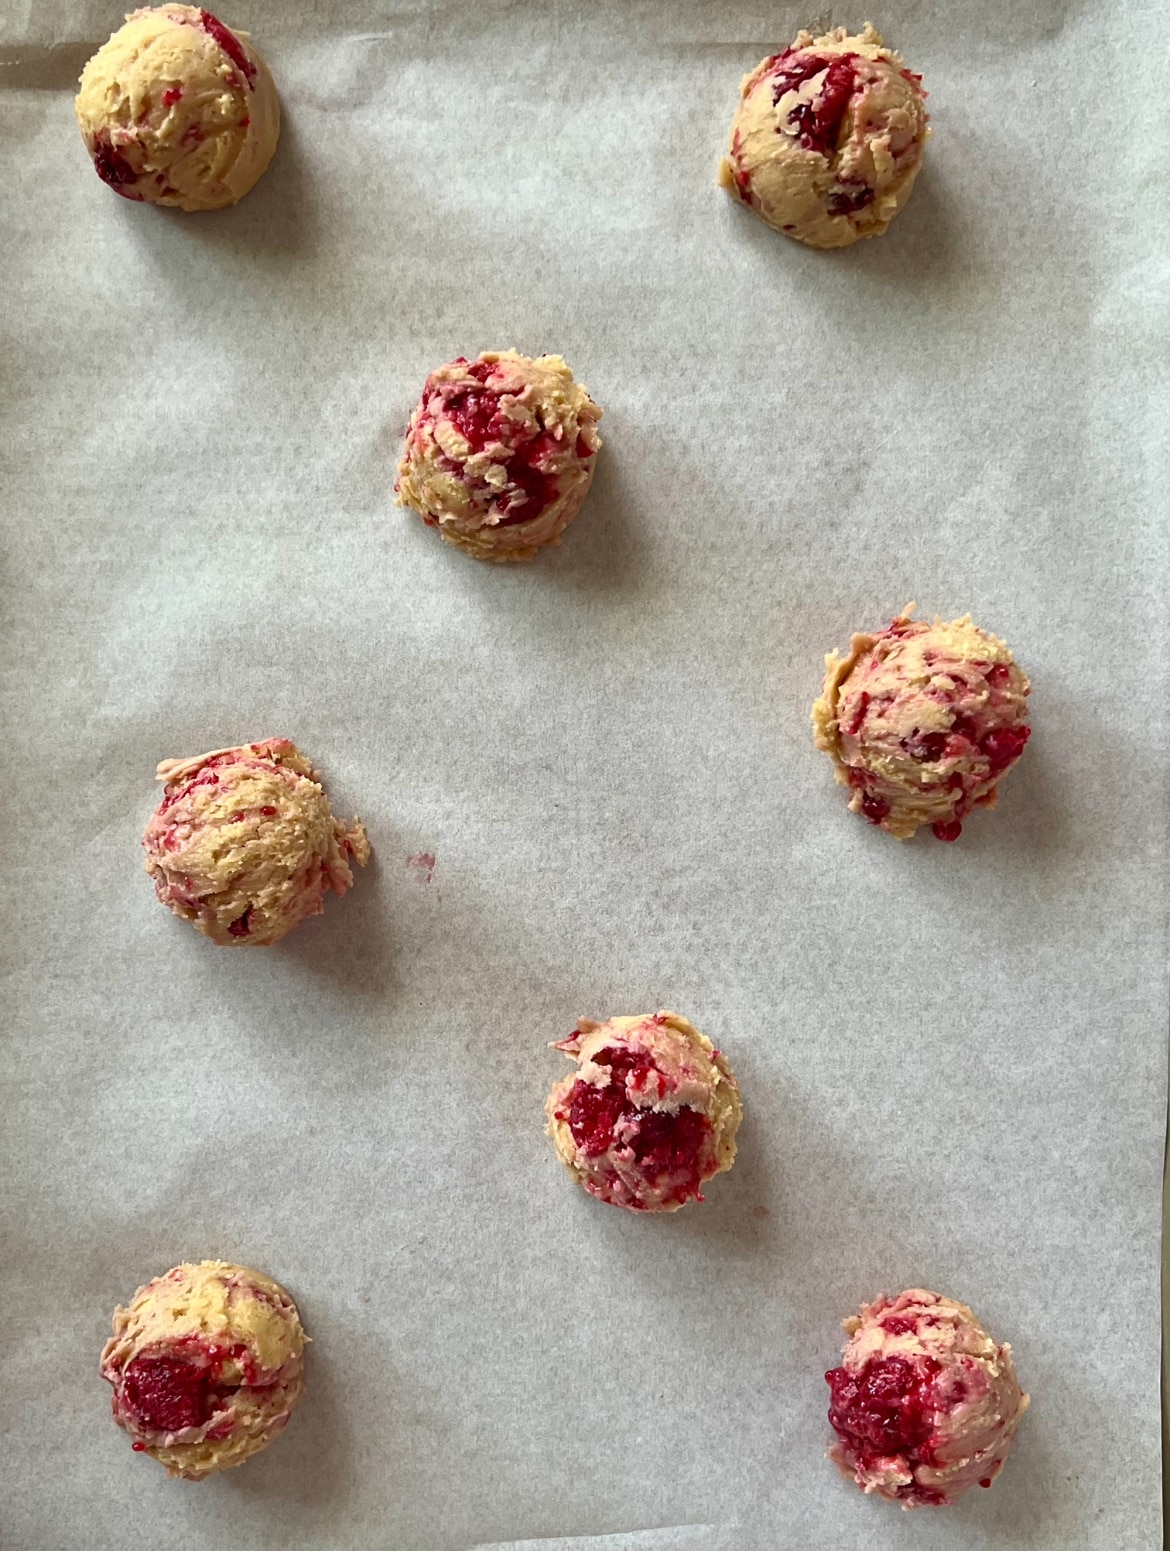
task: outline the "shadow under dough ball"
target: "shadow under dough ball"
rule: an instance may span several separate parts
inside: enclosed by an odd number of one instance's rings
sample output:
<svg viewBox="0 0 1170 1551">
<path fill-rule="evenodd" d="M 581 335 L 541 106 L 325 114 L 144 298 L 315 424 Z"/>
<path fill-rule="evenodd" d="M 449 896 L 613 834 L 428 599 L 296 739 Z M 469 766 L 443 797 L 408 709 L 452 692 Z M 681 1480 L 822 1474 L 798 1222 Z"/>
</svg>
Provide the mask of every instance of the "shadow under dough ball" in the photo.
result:
<svg viewBox="0 0 1170 1551">
<path fill-rule="evenodd" d="M 160 1461 L 171 1475 L 194 1481 L 238 1465 L 273 1442 L 300 1401 L 304 1388 L 303 1351 L 307 1340 L 294 1302 L 280 1285 L 255 1270 L 219 1261 L 182 1264 L 138 1289 L 128 1308 L 115 1309 L 112 1336 L 102 1352 L 100 1373 L 113 1387 L 113 1419 L 130 1434 L 134 1449 Z"/>
<path fill-rule="evenodd" d="M 802 243 L 818 249 L 840 248 L 882 233 L 910 196 L 929 132 L 921 77 L 910 71 L 870 25 L 855 36 L 840 27 L 818 38 L 802 31 L 787 50 L 764 60 L 744 79 L 727 155 L 718 174 L 721 185 L 768 225 Z"/>
<path fill-rule="evenodd" d="M 136 10 L 84 67 L 75 104 L 77 120 L 99 177 L 124 198 L 192 211 L 211 210 L 234 204 L 253 187 L 271 161 L 280 132 L 280 102 L 270 72 L 246 33 L 235 32 L 208 11 L 182 4 Z"/>
</svg>

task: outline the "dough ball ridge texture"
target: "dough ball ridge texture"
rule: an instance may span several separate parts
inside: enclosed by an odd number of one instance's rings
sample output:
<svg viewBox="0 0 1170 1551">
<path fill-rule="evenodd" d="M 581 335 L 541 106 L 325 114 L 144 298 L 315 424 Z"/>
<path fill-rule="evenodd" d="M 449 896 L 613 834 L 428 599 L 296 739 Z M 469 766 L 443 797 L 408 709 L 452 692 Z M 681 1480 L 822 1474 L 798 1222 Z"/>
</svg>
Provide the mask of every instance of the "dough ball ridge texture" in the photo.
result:
<svg viewBox="0 0 1170 1551">
<path fill-rule="evenodd" d="M 246 33 L 235 32 L 210 12 L 183 4 L 135 10 L 84 68 L 75 105 L 78 122 L 99 177 L 124 198 L 192 211 L 215 209 L 234 204 L 252 188 L 269 164 L 280 134 L 280 104 L 270 72 Z"/>
<path fill-rule="evenodd" d="M 616 1017 L 603 1023 L 581 1018 L 576 1034 L 552 1046 L 576 1060 L 578 1071 L 554 1086 L 546 1102 L 547 1126 L 559 1156 L 575 1179 L 600 1200 L 635 1211 L 669 1212 L 702 1197 L 701 1184 L 733 1166 L 742 1108 L 738 1086 L 723 1056 L 689 1022 L 673 1013 L 662 1010 L 655 1015 Z"/>
<path fill-rule="evenodd" d="M 603 414 L 560 356 L 547 355 L 532 359 L 511 350 L 481 354 L 475 362 L 462 358 L 438 367 L 427 379 L 421 399 L 411 415 L 395 487 L 398 504 L 413 510 L 448 542 L 479 559 L 501 562 L 531 559 L 540 548 L 556 543 L 577 514 L 591 485 L 601 441 L 596 425 Z"/>
<path fill-rule="evenodd" d="M 162 761 L 156 775 L 165 785 L 164 796 L 145 830 L 146 867 L 161 902 L 216 943 L 227 947 L 274 944 L 304 919 L 321 912 L 327 891 L 343 895 L 353 884 L 350 856 L 363 866 L 371 853 L 365 830 L 356 818 L 348 827 L 335 818 L 310 761 L 287 739 L 271 739 L 187 759 Z"/>
<path fill-rule="evenodd" d="M 910 838 L 920 825 L 929 824 L 938 838 L 953 842 L 973 808 L 995 806 L 1000 781 L 1021 755 L 1031 732 L 1027 719 L 1028 680 L 1004 642 L 974 625 L 968 615 L 948 623 L 911 620 L 912 604 L 882 632 L 854 635 L 847 655 L 827 654 L 823 692 L 812 708 L 815 744 L 833 760 L 836 780 L 853 791 L 849 807 L 900 840 Z"/>
<path fill-rule="evenodd" d="M 220 1261 L 184 1263 L 138 1289 L 128 1308 L 115 1309 L 112 1335 L 101 1354 L 100 1373 L 113 1387 L 112 1409 L 115 1422 L 129 1433 L 136 1451 L 149 1454 L 165 1466 L 169 1475 L 195 1480 L 238 1465 L 269 1444 L 284 1427 L 304 1392 L 303 1352 L 307 1340 L 293 1300 L 276 1282 L 254 1270 Z"/>
<path fill-rule="evenodd" d="M 839 1367 L 825 1374 L 831 1393 L 829 1420 L 839 1439 L 829 1456 L 863 1490 L 900 1503 L 905 1508 L 949 1505 L 972 1486 L 990 1487 L 1001 1471 L 1030 1398 L 1020 1390 L 1009 1346 L 996 1344 L 965 1305 L 926 1290 L 910 1289 L 892 1299 L 882 1297 L 842 1323 L 849 1338 Z"/>
<path fill-rule="evenodd" d="M 802 31 L 783 53 L 765 59 L 743 81 L 727 155 L 720 166 L 719 183 L 767 224 L 802 243 L 820 249 L 839 248 L 882 233 L 910 197 L 929 132 L 920 75 L 911 72 L 869 24 L 857 36 L 840 27 L 818 38 Z"/>
</svg>

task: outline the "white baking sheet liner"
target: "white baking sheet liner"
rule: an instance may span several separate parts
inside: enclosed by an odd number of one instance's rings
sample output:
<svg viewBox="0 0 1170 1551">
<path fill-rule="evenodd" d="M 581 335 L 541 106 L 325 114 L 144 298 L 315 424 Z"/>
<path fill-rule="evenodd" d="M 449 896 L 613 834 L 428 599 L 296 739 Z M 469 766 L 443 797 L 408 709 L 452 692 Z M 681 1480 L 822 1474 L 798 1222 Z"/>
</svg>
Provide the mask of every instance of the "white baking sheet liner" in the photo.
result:
<svg viewBox="0 0 1170 1551">
<path fill-rule="evenodd" d="M 886 237 L 834 255 L 801 250 L 738 209 L 713 181 L 742 74 L 813 18 L 790 6 L 684 3 L 281 4 L 251 0 L 222 14 L 253 33 L 282 90 L 285 130 L 273 167 L 237 209 L 191 217 L 120 202 L 93 174 L 72 118 L 76 73 L 119 20 L 118 8 L 47 0 L 0 16 L 0 432 L 4 465 L 3 906 L 6 1437 L 0 1539 L 21 1550 L 388 1547 L 398 1551 L 827 1551 L 1020 1547 L 1149 1551 L 1160 1535 L 1158 1259 L 1166 1052 L 1165 162 L 1159 18 L 1141 4 L 889 5 L 867 14 L 926 80 L 935 133 L 915 196 Z M 1002 634 L 1033 679 L 1034 737 L 996 812 L 972 818 L 959 844 L 897 844 L 849 814 L 807 725 L 824 654 L 910 601 Z M 292 1289 L 313 1339 L 307 1400 L 282 1440 L 244 1469 L 198 1486 L 169 1480 L 113 1427 L 96 1363 L 114 1304 L 184 1257 L 251 1262 Z M 338 813 L 363 817 L 377 855 L 349 896 L 273 950 L 219 951 L 156 905 L 138 850 L 158 760 L 270 735 L 291 736 L 321 767 Z M 391 504 L 399 435 L 428 370 L 450 356 L 501 347 L 562 352 L 606 411 L 595 490 L 562 548 L 521 569 L 477 566 Z M 1002 1480 L 950 1510 L 905 1514 L 856 1492 L 822 1456 L 839 1320 L 864 1299 L 918 1283 L 967 1301 L 1013 1352 L 1034 1402 Z M 662 1221 L 610 1210 L 571 1187 L 542 1132 L 542 1097 L 567 1066 L 546 1044 L 589 1015 L 678 1009 L 728 1053 L 746 1098 L 739 1162 L 699 1206 Z"/>
</svg>

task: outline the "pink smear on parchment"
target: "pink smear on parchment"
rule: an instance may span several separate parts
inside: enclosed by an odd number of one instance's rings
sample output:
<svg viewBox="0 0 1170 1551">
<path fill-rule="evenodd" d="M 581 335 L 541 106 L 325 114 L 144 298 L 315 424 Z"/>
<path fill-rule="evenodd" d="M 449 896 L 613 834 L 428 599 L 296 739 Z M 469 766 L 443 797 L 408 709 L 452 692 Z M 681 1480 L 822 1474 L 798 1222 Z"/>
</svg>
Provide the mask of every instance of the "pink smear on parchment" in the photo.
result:
<svg viewBox="0 0 1170 1551">
<path fill-rule="evenodd" d="M 434 854 L 425 852 L 408 856 L 406 860 L 406 867 L 416 872 L 421 877 L 421 881 L 428 884 L 433 880 L 437 859 Z"/>
</svg>

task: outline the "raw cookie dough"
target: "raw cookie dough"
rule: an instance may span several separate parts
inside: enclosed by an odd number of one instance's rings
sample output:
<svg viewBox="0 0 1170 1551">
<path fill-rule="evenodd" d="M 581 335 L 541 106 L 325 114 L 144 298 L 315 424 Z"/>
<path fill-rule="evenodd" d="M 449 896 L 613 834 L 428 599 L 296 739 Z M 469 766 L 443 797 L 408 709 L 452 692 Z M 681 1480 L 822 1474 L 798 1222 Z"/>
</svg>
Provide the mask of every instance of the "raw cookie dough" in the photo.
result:
<svg viewBox="0 0 1170 1551">
<path fill-rule="evenodd" d="M 770 226 L 816 249 L 839 248 L 882 233 L 910 196 L 929 131 L 921 81 L 868 23 L 860 35 L 850 35 L 843 26 L 818 38 L 801 31 L 790 48 L 761 62 L 743 81 L 728 152 L 720 167 L 719 183 Z"/>
<path fill-rule="evenodd" d="M 928 1290 L 911 1289 L 892 1299 L 882 1297 L 842 1323 L 849 1338 L 840 1366 L 825 1375 L 831 1390 L 829 1419 L 840 1440 L 828 1454 L 865 1492 L 900 1502 L 904 1508 L 950 1504 L 974 1484 L 989 1488 L 1003 1466 L 1030 1398 L 1021 1392 L 1007 1344 L 1000 1346 L 984 1331 L 969 1308 Z"/>
<path fill-rule="evenodd" d="M 578 512 L 591 484 L 601 440 L 596 427 L 602 413 L 561 357 L 552 354 L 531 359 L 510 350 L 484 353 L 473 363 L 462 357 L 431 372 L 410 421 L 395 488 L 399 505 L 413 509 L 428 526 L 437 527 L 441 537 L 479 559 L 506 561 L 531 559 L 540 548 L 556 542 Z"/>
<path fill-rule="evenodd" d="M 937 616 L 932 624 L 911 620 L 912 604 L 886 629 L 874 634 L 854 634 L 848 655 L 827 654 L 823 693 L 811 709 L 816 746 L 832 758 L 838 783 L 854 789 L 849 807 L 900 840 L 911 837 L 919 825 L 930 824 L 939 840 L 956 840 L 965 819 L 975 807 L 994 807 L 1000 780 L 1021 755 L 1029 736 L 1026 701 L 1031 685 L 1005 644 L 964 617 L 945 624 Z"/>
<path fill-rule="evenodd" d="M 195 1480 L 235 1466 L 268 1445 L 283 1428 L 304 1393 L 303 1352 L 307 1340 L 291 1297 L 275 1282 L 254 1270 L 219 1261 L 182 1264 L 139 1289 L 128 1307 L 115 1309 L 112 1336 L 102 1351 L 100 1373 L 113 1387 L 113 1419 L 131 1435 L 135 1451 L 145 1452 L 165 1465 L 169 1475 Z"/>
<path fill-rule="evenodd" d="M 157 767 L 157 779 L 166 783 L 164 797 L 145 830 L 146 870 L 152 875 L 159 900 L 217 944 L 227 946 L 274 944 L 306 917 L 321 913 L 327 889 L 342 896 L 354 883 L 348 857 L 364 866 L 371 853 L 365 830 L 356 818 L 349 828 L 336 819 L 309 760 L 288 739 L 270 739 L 189 759 L 164 761 Z"/>
<path fill-rule="evenodd" d="M 578 1061 L 578 1072 L 555 1085 L 547 1100 L 548 1131 L 564 1164 L 586 1190 L 603 1201 L 637 1211 L 674 1211 L 690 1200 L 702 1200 L 700 1185 L 733 1165 L 736 1152 L 735 1136 L 743 1113 L 738 1086 L 722 1054 L 686 1020 L 668 1011 L 651 1015 L 613 1018 L 603 1023 L 581 1018 L 576 1034 L 553 1045 Z"/>
<path fill-rule="evenodd" d="M 85 67 L 75 105 L 78 122 L 99 176 L 124 198 L 194 211 L 215 209 L 238 202 L 260 178 L 275 151 L 280 129 L 279 100 L 269 71 L 247 34 L 231 30 L 209 12 L 185 4 L 135 10 Z"/>
</svg>

